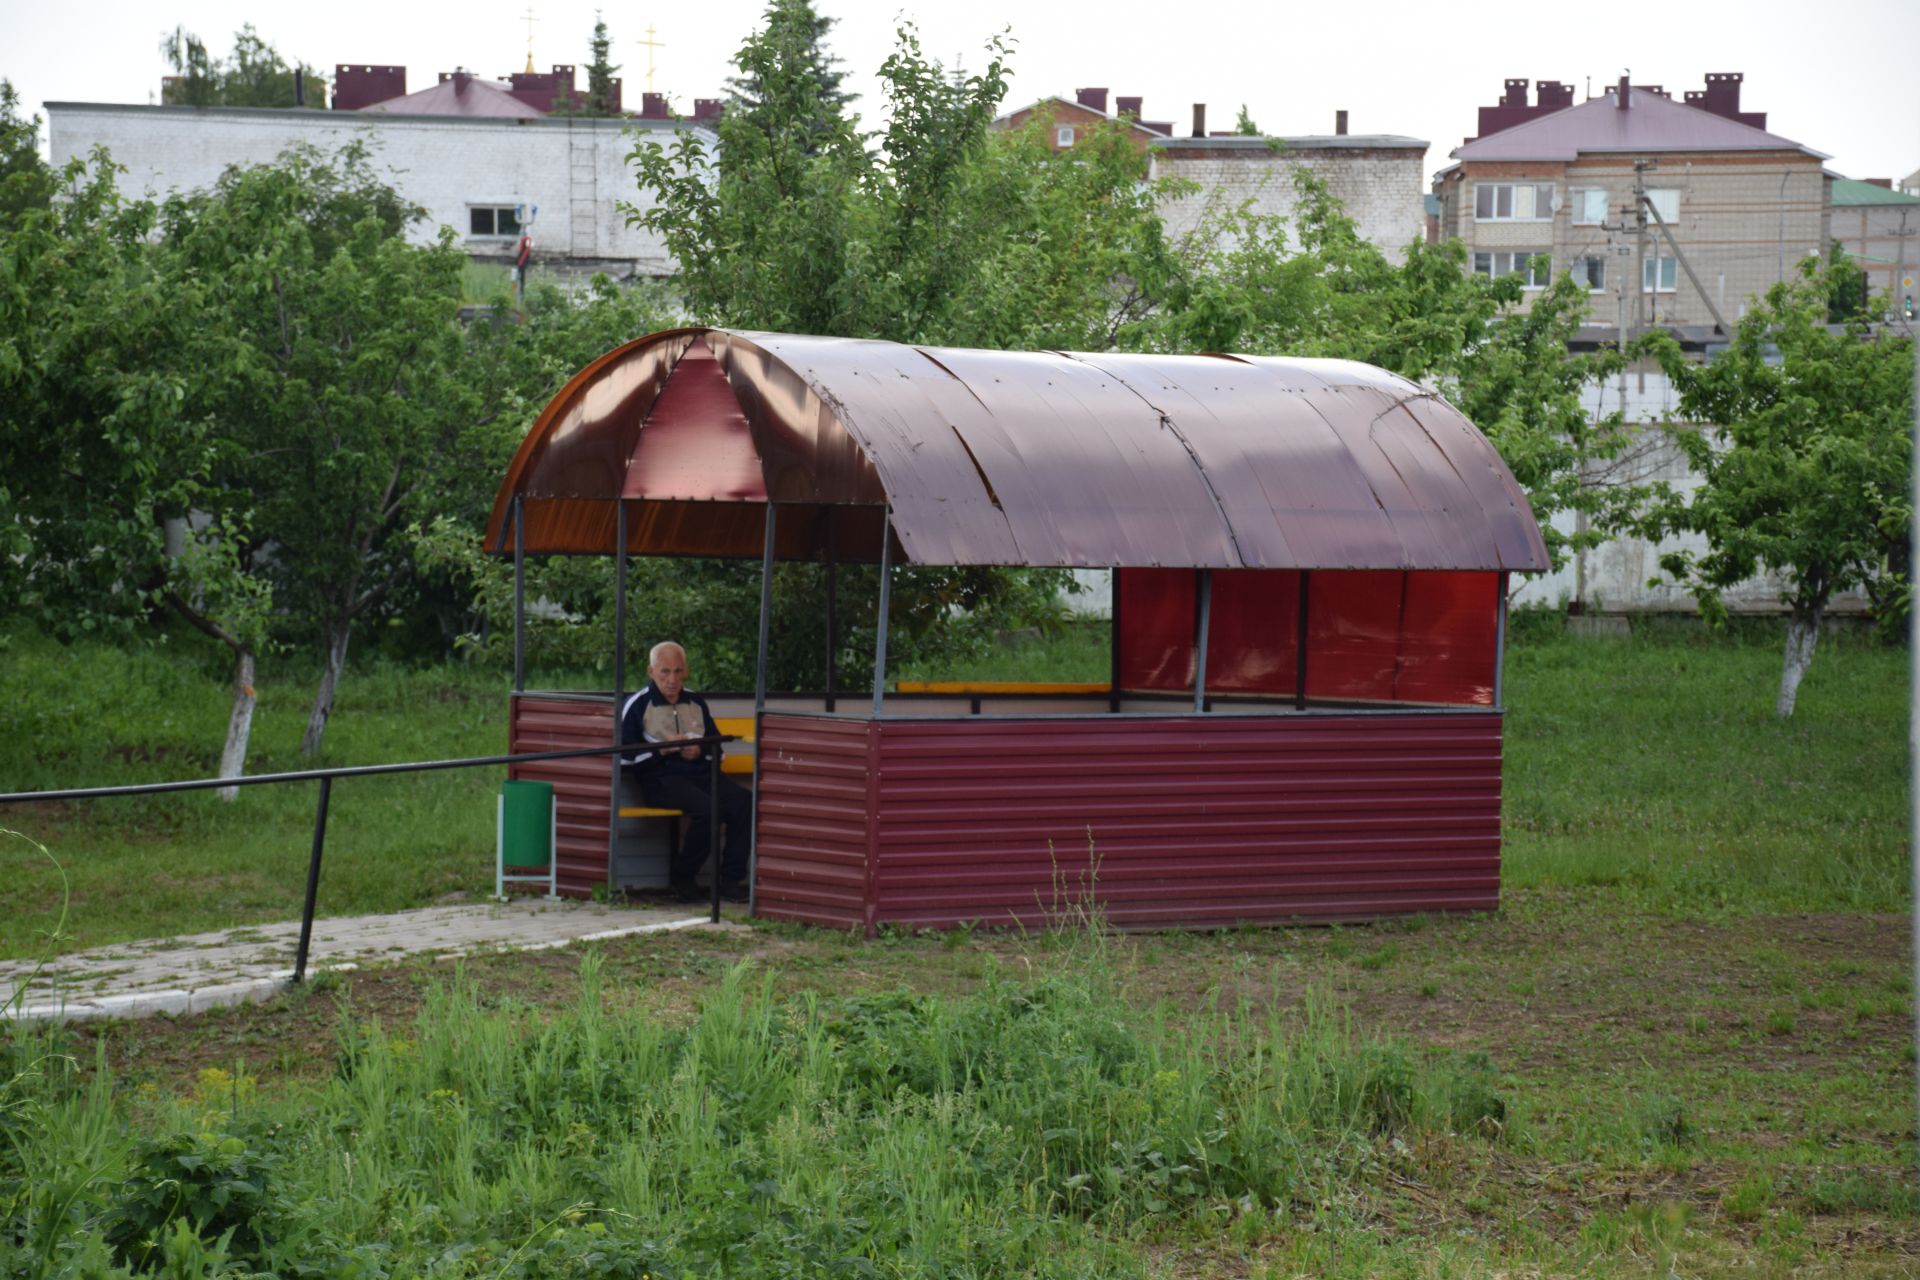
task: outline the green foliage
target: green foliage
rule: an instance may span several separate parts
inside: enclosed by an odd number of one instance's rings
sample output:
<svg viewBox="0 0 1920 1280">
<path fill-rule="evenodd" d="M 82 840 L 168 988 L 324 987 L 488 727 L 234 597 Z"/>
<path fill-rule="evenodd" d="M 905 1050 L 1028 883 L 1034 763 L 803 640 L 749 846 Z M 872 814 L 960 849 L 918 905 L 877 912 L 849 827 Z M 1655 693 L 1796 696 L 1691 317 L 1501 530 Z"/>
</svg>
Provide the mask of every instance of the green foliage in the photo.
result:
<svg viewBox="0 0 1920 1280">
<path fill-rule="evenodd" d="M 168 279 L 148 242 L 157 222 L 153 205 L 120 197 L 108 158 L 98 153 L 89 164 L 75 160 L 61 172 L 62 198 L 49 208 L 28 211 L 17 227 L 0 231 L 0 403 L 5 403 L 6 429 L 0 432 L 0 590 L 12 611 L 60 637 L 110 630 L 126 635 L 142 621 L 147 602 L 144 587 L 160 569 L 163 553 L 162 521 L 200 505 L 211 452 L 204 415 L 189 400 L 187 370 L 156 356 L 191 340 L 197 283 Z"/>
<path fill-rule="evenodd" d="M 621 66 L 610 62 L 612 41 L 603 17 L 596 9 L 596 20 L 589 44 L 591 59 L 587 68 L 588 87 L 584 95 L 577 98 L 556 98 L 550 114 L 558 116 L 574 116 L 594 118 L 612 118 L 625 114 L 614 107 L 614 79 Z"/>
<path fill-rule="evenodd" d="M 1141 1010 L 1123 998 L 1097 939 L 1062 937 L 1059 975 L 1022 982 L 991 972 L 977 992 L 948 997 L 900 993 L 780 1000 L 742 964 L 727 972 L 687 1024 L 609 1007 L 596 954 L 582 960 L 578 1002 L 542 1018 L 510 998 L 501 1005 L 462 977 L 430 991 L 417 1020 L 390 1030 L 341 1009 L 342 1070 L 224 1114 L 202 1114 L 208 1098 L 158 1099 L 136 1109 L 107 1083 L 82 1108 L 53 1108 L 25 1156 L 44 1183 L 80 1188 L 65 1216 L 37 1219 L 52 1253 L 68 1257 L 106 1244 L 134 1268 L 172 1274 L 522 1276 L 610 1275 L 1092 1277 L 1144 1275 L 1145 1259 L 1124 1244 L 1175 1225 L 1207 1231 L 1246 1216 L 1280 1225 L 1301 1206 L 1386 1186 L 1385 1152 L 1452 1133 L 1448 1101 L 1486 1066 L 1366 1037 L 1315 995 L 1296 1021 L 1220 1004 L 1190 1011 L 1176 1031 L 1166 1010 Z"/>
<path fill-rule="evenodd" d="M 156 1254 L 168 1248 L 168 1229 L 177 1227 L 199 1241 L 215 1241 L 220 1252 L 255 1257 L 268 1245 L 265 1217 L 271 1201 L 267 1158 L 243 1136 L 201 1132 L 179 1132 L 140 1142 L 128 1156 L 128 1170 L 107 1213 L 103 1237 L 116 1256 L 136 1270 L 152 1270 Z"/>
<path fill-rule="evenodd" d="M 1647 345 L 1679 389 L 1682 424 L 1669 430 L 1704 483 L 1691 495 L 1669 493 L 1648 512 L 1642 529 L 1650 538 L 1692 532 L 1707 539 L 1706 553 L 1674 552 L 1663 557 L 1662 569 L 1694 593 L 1710 617 L 1724 617 L 1720 593 L 1764 569 L 1785 578 L 1784 599 L 1796 616 L 1817 621 L 1832 594 L 1860 586 L 1889 599 L 1897 588 L 1895 557 L 1908 540 L 1911 517 L 1909 486 L 1914 347 L 1912 339 L 1884 332 L 1872 336 L 1858 322 L 1836 333 L 1825 324 L 1828 301 L 1840 274 L 1809 259 L 1797 280 L 1777 284 L 1741 320 L 1728 350 L 1702 366 L 1687 362 L 1667 335 L 1654 334 Z"/>
<path fill-rule="evenodd" d="M 648 141 L 632 154 L 649 204 L 628 209 L 629 219 L 661 235 L 681 266 L 680 282 L 692 313 L 703 322 L 787 331 L 993 347 L 1105 348 L 1137 299 L 1121 281 L 1153 279 L 1165 254 L 1142 159 L 1117 128 L 1095 129 L 1067 155 L 1046 145 L 1043 120 L 1011 134 L 990 128 L 1009 74 L 1003 44 L 991 41 L 985 70 L 958 80 L 924 55 L 910 26 L 883 67 L 886 129 L 859 135 L 839 112 L 824 110 L 819 80 L 786 27 L 775 24 L 751 37 L 737 59 L 760 86 L 756 107 L 723 117 L 717 150 L 689 131 L 668 148 Z"/>
<path fill-rule="evenodd" d="M 38 115 L 21 116 L 18 93 L 9 81 L 0 78 L 0 234 L 17 227 L 27 209 L 46 209 L 56 186 L 55 176 L 39 154 L 38 137 L 41 119 Z"/>
<path fill-rule="evenodd" d="M 1244 136 L 1260 136 L 1262 132 L 1251 116 L 1247 106 L 1244 102 L 1239 109 L 1234 130 L 1236 134 Z"/>
<path fill-rule="evenodd" d="M 250 22 L 235 34 L 232 55 L 224 60 L 212 58 L 201 39 L 181 26 L 162 36 L 159 50 L 175 72 L 162 87 L 162 104 L 170 105 L 287 108 L 295 105 L 295 70 L 304 74 L 305 107 L 326 108 L 326 82 L 317 69 L 305 63 L 289 64 L 272 45 L 263 40 Z"/>
<path fill-rule="evenodd" d="M 1854 264 L 1841 241 L 1834 239 L 1830 243 L 1827 261 L 1827 321 L 1832 324 L 1845 324 L 1868 319 L 1869 287 L 1867 272 Z"/>
<path fill-rule="evenodd" d="M 826 48 L 826 38 L 837 19 L 819 15 L 811 0 L 770 0 L 762 22 L 733 61 L 741 74 L 728 80 L 729 113 L 748 117 L 755 127 L 764 129 L 773 119 L 799 105 L 805 113 L 798 128 L 823 146 L 846 123 L 847 109 L 857 96 L 842 89 L 845 76 L 836 57 Z"/>
</svg>

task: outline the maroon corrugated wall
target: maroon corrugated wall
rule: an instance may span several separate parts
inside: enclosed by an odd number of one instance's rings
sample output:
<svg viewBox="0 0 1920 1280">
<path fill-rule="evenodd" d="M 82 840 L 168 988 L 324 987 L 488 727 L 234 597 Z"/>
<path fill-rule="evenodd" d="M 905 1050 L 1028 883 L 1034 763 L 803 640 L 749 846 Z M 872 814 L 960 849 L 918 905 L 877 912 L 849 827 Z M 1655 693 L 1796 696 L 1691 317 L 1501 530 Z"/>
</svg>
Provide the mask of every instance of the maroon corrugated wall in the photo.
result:
<svg viewBox="0 0 1920 1280">
<path fill-rule="evenodd" d="M 1268 716 L 1235 714 L 1135 719 L 841 720 L 769 714 L 762 729 L 758 914 L 844 927 L 1043 924 L 1096 902 L 1108 923 L 1121 927 L 1218 926 L 1245 921 L 1342 920 L 1421 911 L 1494 909 L 1499 893 L 1501 716 L 1491 713 Z"/>
<path fill-rule="evenodd" d="M 611 765 L 607 756 L 597 756 L 509 765 L 510 778 L 550 782 L 555 786 L 559 894 L 570 897 L 589 898 L 594 886 L 606 883 L 609 853 Z M 510 697 L 510 754 L 611 746 L 613 718 L 611 699 L 571 699 L 520 694 Z"/>
</svg>

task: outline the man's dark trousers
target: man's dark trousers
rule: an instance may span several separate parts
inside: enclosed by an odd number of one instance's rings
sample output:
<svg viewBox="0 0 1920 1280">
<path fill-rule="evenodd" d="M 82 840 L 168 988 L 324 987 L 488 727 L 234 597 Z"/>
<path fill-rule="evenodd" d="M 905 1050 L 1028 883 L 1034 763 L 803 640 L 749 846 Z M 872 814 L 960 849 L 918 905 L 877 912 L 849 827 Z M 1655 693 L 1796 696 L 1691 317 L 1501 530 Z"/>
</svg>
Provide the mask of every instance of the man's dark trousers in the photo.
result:
<svg viewBox="0 0 1920 1280">
<path fill-rule="evenodd" d="M 671 865 L 671 880 L 676 889 L 692 886 L 709 853 L 712 818 L 707 775 L 704 770 L 698 775 L 674 774 L 641 778 L 642 792 L 649 807 L 679 809 L 690 818 L 684 842 L 675 853 Z M 753 814 L 753 794 L 722 774 L 719 780 L 719 802 L 725 827 L 719 874 L 723 884 L 744 883 L 747 877 Z"/>
</svg>

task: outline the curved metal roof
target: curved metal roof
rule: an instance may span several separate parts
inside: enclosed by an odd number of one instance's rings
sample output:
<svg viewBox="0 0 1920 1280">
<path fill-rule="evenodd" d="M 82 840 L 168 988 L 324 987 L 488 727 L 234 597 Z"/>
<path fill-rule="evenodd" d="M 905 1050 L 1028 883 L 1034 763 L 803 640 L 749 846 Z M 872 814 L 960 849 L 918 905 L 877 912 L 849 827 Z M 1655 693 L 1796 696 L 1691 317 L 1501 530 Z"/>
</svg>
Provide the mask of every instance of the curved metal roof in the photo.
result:
<svg viewBox="0 0 1920 1280">
<path fill-rule="evenodd" d="M 490 550 L 511 549 L 510 499 L 523 496 L 529 552 L 609 554 L 614 550 L 616 498 L 628 500 L 629 550 L 638 554 L 760 556 L 765 502 L 779 503 L 778 556 L 811 559 L 830 542 L 841 559 L 876 559 L 881 509 L 890 508 L 901 554 L 909 563 L 1103 567 L 1546 570 L 1549 559 L 1525 496 L 1485 437 L 1440 397 L 1402 378 L 1356 362 L 1265 357 L 1011 352 L 911 346 L 884 341 L 688 328 L 645 336 L 599 358 L 566 385 L 536 420 L 504 478 L 486 536 Z"/>
</svg>

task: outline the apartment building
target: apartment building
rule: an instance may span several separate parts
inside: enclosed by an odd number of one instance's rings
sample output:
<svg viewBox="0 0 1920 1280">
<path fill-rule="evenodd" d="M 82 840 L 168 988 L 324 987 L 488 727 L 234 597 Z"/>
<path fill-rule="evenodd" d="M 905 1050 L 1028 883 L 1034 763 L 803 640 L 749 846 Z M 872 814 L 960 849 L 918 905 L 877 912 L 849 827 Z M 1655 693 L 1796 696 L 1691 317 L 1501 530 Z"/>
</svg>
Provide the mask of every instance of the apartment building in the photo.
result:
<svg viewBox="0 0 1920 1280">
<path fill-rule="evenodd" d="M 1574 105 L 1570 86 L 1542 81 L 1537 103 L 1525 102 L 1526 80 L 1510 80 L 1500 105 L 1481 109 L 1481 135 L 1463 143 L 1433 181 L 1439 238 L 1459 237 L 1469 247 L 1468 269 L 1491 276 L 1521 275 L 1529 291 L 1545 287 L 1552 275 L 1570 272 L 1589 287 L 1591 325 L 1599 329 L 1637 328 L 1654 323 L 1707 335 L 1734 322 L 1754 296 L 1792 273 L 1803 257 L 1825 254 L 1832 229 L 1825 154 L 1765 130 L 1766 114 L 1740 109 L 1741 74 L 1709 74 L 1706 87 L 1676 102 L 1661 86 L 1618 83 L 1601 95 Z"/>
</svg>

